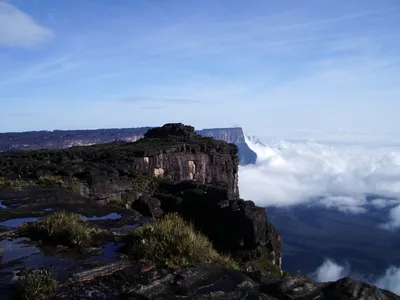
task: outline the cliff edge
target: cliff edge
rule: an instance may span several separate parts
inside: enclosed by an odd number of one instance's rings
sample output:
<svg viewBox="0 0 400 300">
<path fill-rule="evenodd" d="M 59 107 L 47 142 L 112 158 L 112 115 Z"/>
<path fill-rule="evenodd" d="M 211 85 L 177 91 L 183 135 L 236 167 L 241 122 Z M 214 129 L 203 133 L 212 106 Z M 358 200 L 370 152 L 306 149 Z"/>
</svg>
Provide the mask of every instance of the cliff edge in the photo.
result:
<svg viewBox="0 0 400 300">
<path fill-rule="evenodd" d="M 21 235 L 32 239 L 31 244 L 39 238 L 38 247 L 50 242 L 56 245 L 51 264 L 63 253 L 72 253 L 80 259 L 72 265 L 59 261 L 62 272 L 56 271 L 64 281 L 59 285 L 44 271 L 22 273 L 20 286 L 38 279 L 30 275 L 39 276 L 39 283 L 48 282 L 46 291 L 64 299 L 301 299 L 400 299 L 394 294 L 348 278 L 329 283 L 316 283 L 305 277 L 288 275 L 282 269 L 282 243 L 280 234 L 268 220 L 265 209 L 239 198 L 237 146 L 201 136 L 195 132 L 193 127 L 180 124 L 167 124 L 161 127 L 150 129 L 141 140 L 133 143 L 119 142 L 58 150 L 21 151 L 0 153 L 0 195 L 1 201 L 0 219 L 7 220 L 0 225 L 0 239 L 10 238 L 11 247 L 19 247 Z M 211 244 L 179 222 L 156 226 L 170 215 L 178 215 L 209 239 Z M 140 253 L 166 262 L 168 267 L 155 263 L 147 266 L 147 261 L 131 260 Z M 113 244 L 130 249 L 130 260 L 123 255 L 116 258 Z M 184 267 L 175 266 L 158 253 L 165 253 L 184 263 Z M 32 221 L 15 229 L 10 228 L 22 215 Z M 110 213 L 103 219 L 80 217 L 94 212 Z M 200 245 L 208 257 L 196 252 L 191 245 Z M 194 254 L 207 260 L 191 264 Z M 0 283 L 6 294 L 8 287 L 0 279 Z M 9 276 L 13 279 L 19 271 L 13 270 Z M 38 265 L 42 266 L 47 261 L 42 257 Z M 75 211 L 79 215 L 71 215 L 64 210 Z M 210 247 L 227 256 L 222 258 Z M 183 239 L 189 239 L 190 243 L 183 244 Z M 101 251 L 109 254 L 100 257 Z M 7 261 L 5 269 L 13 262 Z M 217 265 L 213 261 L 224 262 Z"/>
<path fill-rule="evenodd" d="M 36 150 L 43 149 L 61 149 L 76 146 L 86 146 L 113 142 L 117 141 L 134 142 L 142 138 L 147 131 L 153 127 L 141 127 L 137 128 L 125 128 L 105 129 L 83 130 L 65 130 L 43 131 L 18 132 L 0 133 L 0 151 Z M 196 132 L 201 135 L 207 137 L 211 137 L 217 140 L 221 140 L 230 143 L 238 145 L 240 162 L 243 165 L 255 163 L 257 156 L 248 146 L 245 141 L 243 130 L 239 127 L 233 128 L 217 128 L 197 130 Z"/>
<path fill-rule="evenodd" d="M 239 162 L 237 145 L 198 135 L 193 127 L 180 124 L 167 124 L 162 127 L 150 129 L 143 138 L 133 143 L 119 142 L 83 147 L 74 147 L 66 149 L 10 152 L 0 153 L 0 176 L 9 180 L 18 180 L 39 182 L 44 178 L 56 178 L 68 186 L 73 186 L 81 195 L 101 204 L 119 202 L 149 217 L 160 218 L 166 213 L 177 212 L 189 221 L 193 221 L 196 227 L 211 239 L 218 250 L 230 253 L 239 259 L 249 264 L 249 268 L 257 268 L 253 261 L 262 258 L 269 265 L 276 266 L 278 270 L 281 265 L 281 244 L 280 235 L 266 219 L 266 214 L 263 208 L 256 207 L 252 201 L 245 201 L 239 198 L 238 181 L 238 168 Z"/>
</svg>

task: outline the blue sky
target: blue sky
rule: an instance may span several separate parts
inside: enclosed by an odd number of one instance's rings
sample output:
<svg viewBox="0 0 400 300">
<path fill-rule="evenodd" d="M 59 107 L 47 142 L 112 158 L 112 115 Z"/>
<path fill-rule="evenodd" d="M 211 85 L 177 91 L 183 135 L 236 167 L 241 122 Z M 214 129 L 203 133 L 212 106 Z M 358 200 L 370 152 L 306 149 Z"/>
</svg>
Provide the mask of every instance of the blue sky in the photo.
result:
<svg viewBox="0 0 400 300">
<path fill-rule="evenodd" d="M 369 132 L 400 132 L 399 114 L 400 110 L 400 2 L 396 0 L 326 0 L 322 1 L 206 0 L 121 0 L 117 1 L 95 0 L 26 0 L 0 1 L 0 131 L 152 126 L 170 122 L 183 122 L 199 128 L 235 126 L 240 125 L 253 134 L 276 134 L 301 130 L 349 130 Z"/>
</svg>

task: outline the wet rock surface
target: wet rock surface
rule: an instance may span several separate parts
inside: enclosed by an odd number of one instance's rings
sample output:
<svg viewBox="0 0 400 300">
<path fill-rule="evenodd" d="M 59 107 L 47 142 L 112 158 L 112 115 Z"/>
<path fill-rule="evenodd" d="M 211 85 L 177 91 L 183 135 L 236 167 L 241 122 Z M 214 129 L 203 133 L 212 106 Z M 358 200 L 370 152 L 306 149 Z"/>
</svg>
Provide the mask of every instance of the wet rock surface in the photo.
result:
<svg viewBox="0 0 400 300">
<path fill-rule="evenodd" d="M 108 222 L 110 226 L 114 223 L 119 224 L 129 223 L 128 220 L 139 222 L 139 223 L 150 219 L 144 217 L 139 213 L 133 210 L 111 205 L 103 206 L 94 201 L 80 195 L 76 192 L 64 188 L 52 187 L 47 188 L 39 187 L 32 187 L 30 188 L 24 188 L 20 190 L 12 189 L 0 189 L 0 198 L 5 207 L 0 210 L 0 228 L 6 224 L 7 225 L 7 220 L 23 219 L 32 220 L 38 219 L 52 212 L 59 211 L 70 211 L 81 215 L 91 220 L 104 220 L 113 222 Z M 18 226 L 18 221 L 13 223 Z M 8 224 L 13 224 L 10 220 Z"/>
<path fill-rule="evenodd" d="M 59 295 L 62 299 L 187 299 L 281 299 L 287 300 L 292 299 L 310 300 L 315 299 L 329 300 L 344 299 L 400 299 L 400 297 L 390 292 L 378 289 L 370 285 L 347 278 L 331 283 L 316 283 L 308 278 L 298 276 L 284 279 L 261 277 L 256 274 L 230 270 L 211 265 L 204 264 L 174 271 L 151 269 L 145 272 L 143 267 L 130 267 L 116 272 L 106 277 L 97 278 L 91 281 L 80 282 L 60 290 Z"/>
<path fill-rule="evenodd" d="M 232 270 L 209 264 L 202 264 L 180 269 L 168 269 L 157 267 L 148 262 L 133 262 L 118 251 L 123 242 L 124 233 L 127 234 L 134 228 L 150 220 L 131 210 L 119 208 L 114 211 L 115 207 L 99 206 L 96 202 L 84 201 L 85 205 L 75 207 L 79 213 L 85 212 L 88 218 L 95 216 L 99 219 L 88 221 L 110 231 L 110 239 L 80 250 L 73 250 L 61 245 L 54 246 L 42 245 L 25 238 L 21 238 L 13 236 L 14 228 L 3 229 L 0 246 L 4 250 L 0 267 L 0 288 L 2 292 L 0 299 L 11 299 L 14 294 L 14 284 L 25 267 L 35 268 L 44 267 L 51 269 L 61 283 L 55 299 L 302 299 L 306 300 L 310 299 L 400 299 L 400 297 L 390 292 L 381 290 L 373 286 L 347 278 L 331 283 L 315 283 L 311 279 L 299 276 L 286 278 L 265 275 L 260 272 L 248 272 Z M 32 214 L 39 216 L 35 212 L 42 212 L 41 208 L 50 206 L 48 201 L 53 201 L 53 210 L 69 208 L 67 199 L 74 198 L 66 191 L 64 197 L 62 190 L 38 190 L 30 189 L 29 192 L 34 200 Z M 16 215 L 20 217 L 29 210 L 29 204 L 24 202 L 27 191 L 8 191 L 1 197 L 10 196 L 4 201 L 9 204 L 20 203 L 14 207 L 19 213 L 12 213 L 12 209 L 5 208 L 2 214 L 3 220 Z M 225 203 L 218 202 L 220 207 L 231 208 Z M 76 202 L 84 200 L 77 196 Z M 54 195 L 49 198 L 44 195 Z M 109 219 L 103 217 L 112 215 Z M 11 214 L 6 214 L 9 209 Z"/>
<path fill-rule="evenodd" d="M 372 286 L 346 278 L 337 282 L 320 284 L 304 277 L 284 277 L 281 268 L 281 238 L 274 226 L 268 222 L 265 210 L 248 201 L 239 198 L 237 183 L 238 158 L 236 146 L 197 136 L 192 127 L 179 124 L 169 124 L 161 128 L 150 130 L 144 139 L 136 143 L 116 143 L 67 149 L 25 152 L 0 153 L 0 175 L 10 180 L 16 180 L 17 185 L 10 189 L 8 180 L 0 191 L 0 246 L 1 250 L 0 279 L 1 299 L 9 299 L 15 291 L 15 285 L 26 267 L 51 269 L 60 283 L 55 296 L 59 299 L 383 299 L 400 299 L 400 297 Z M 148 261 L 135 261 L 120 251 L 135 229 L 169 213 L 177 213 L 210 239 L 210 249 L 214 246 L 218 251 L 231 253 L 237 261 L 238 270 L 227 269 L 214 264 L 197 264 L 189 267 L 169 269 Z M 73 247 L 62 243 L 46 243 L 31 236 L 21 236 L 20 223 L 40 221 L 34 224 L 42 224 L 48 215 L 64 211 L 78 214 L 86 223 L 94 226 L 98 235 L 90 236 L 90 243 Z M 154 225 L 143 227 L 151 233 Z M 145 244 L 147 240 L 141 239 L 139 245 Z"/>
<path fill-rule="evenodd" d="M 44 188 L 37 187 L 18 190 L 8 189 L 0 189 L 0 197 L 4 206 L 0 211 L 0 288 L 2 292 L 0 299 L 8 299 L 12 295 L 13 285 L 19 277 L 19 273 L 27 267 L 35 269 L 44 267 L 52 270 L 58 280 L 65 281 L 76 273 L 114 263 L 118 263 L 127 259 L 117 250 L 122 246 L 121 238 L 134 228 L 151 220 L 130 209 L 114 206 L 102 206 L 95 202 L 83 197 L 76 193 L 67 189 L 57 188 Z M 84 220 L 103 230 L 106 234 L 86 247 L 74 249 L 61 245 L 48 245 L 41 242 L 32 240 L 28 237 L 17 236 L 17 226 L 24 222 L 34 222 L 56 211 L 69 211 L 81 215 Z"/>
</svg>

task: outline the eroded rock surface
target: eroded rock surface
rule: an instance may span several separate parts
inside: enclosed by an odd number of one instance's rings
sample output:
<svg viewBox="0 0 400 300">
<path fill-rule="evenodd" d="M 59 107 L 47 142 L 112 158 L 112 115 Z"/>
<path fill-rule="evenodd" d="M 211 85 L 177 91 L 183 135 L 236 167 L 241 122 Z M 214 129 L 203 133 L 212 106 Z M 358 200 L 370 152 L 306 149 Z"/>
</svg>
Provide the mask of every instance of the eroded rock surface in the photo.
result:
<svg viewBox="0 0 400 300">
<path fill-rule="evenodd" d="M 239 160 L 236 145 L 200 136 L 195 132 L 193 127 L 178 123 L 150 129 L 141 140 L 134 143 L 114 143 L 66 149 L 0 153 L 0 177 L 12 178 L 34 179 L 43 176 L 60 176 L 62 181 L 75 188 L 81 196 L 80 205 L 85 201 L 95 200 L 101 205 L 111 201 L 119 201 L 127 207 L 131 207 L 147 217 L 158 218 L 168 212 L 178 212 L 210 238 L 218 250 L 231 253 L 240 260 L 249 261 L 264 256 L 279 268 L 281 264 L 281 243 L 279 233 L 267 222 L 265 210 L 255 206 L 253 202 L 239 199 L 238 180 L 238 170 Z M 74 205 L 78 205 L 77 200 L 69 200 Z"/>
<path fill-rule="evenodd" d="M 167 124 L 160 128 L 151 129 L 146 137 L 134 143 L 119 142 L 83 147 L 74 147 L 66 149 L 11 152 L 0 152 L 0 177 L 15 179 L 22 177 L 24 179 L 38 178 L 44 175 L 61 176 L 64 181 L 76 185 L 83 196 L 98 200 L 105 199 L 123 199 L 136 200 L 139 193 L 145 193 L 151 186 L 151 179 L 158 177 L 176 182 L 187 180 L 193 180 L 203 183 L 223 185 L 227 187 L 231 196 L 238 196 L 238 168 L 239 162 L 237 146 L 198 135 L 194 131 L 192 127 L 181 124 Z"/>
<path fill-rule="evenodd" d="M 62 284 L 57 295 L 62 299 L 305 299 L 400 299 L 400 297 L 372 286 L 346 278 L 334 283 L 318 284 L 305 277 L 282 278 L 281 261 L 281 237 L 272 224 L 268 222 L 265 209 L 239 198 L 237 176 L 239 159 L 236 146 L 197 135 L 192 127 L 181 124 L 168 124 L 162 127 L 150 130 L 143 140 L 133 143 L 123 142 L 67 149 L 0 153 L 0 177 L 24 183 L 28 180 L 33 180 L 32 186 L 25 186 L 19 189 L 11 188 L 0 189 L 0 221 L 6 221 L 0 229 L 0 243 L 10 246 L 4 250 L 0 270 L 0 284 L 4 297 L 11 295 L 10 288 L 23 267 L 52 267 Z M 141 262 L 130 261 L 118 251 L 126 236 L 125 226 L 130 229 L 172 212 L 177 212 L 210 238 L 217 250 L 230 253 L 241 263 L 242 271 L 230 270 L 214 265 L 205 264 L 174 270 L 163 269 Z M 60 245 L 47 247 L 39 242 L 17 239 L 14 235 L 16 226 L 10 226 L 10 222 L 25 220 L 34 221 L 55 210 L 65 210 L 78 213 L 105 232 L 105 237 L 82 249 L 68 249 Z M 56 182 L 46 182 L 46 187 L 35 185 L 44 175 L 46 179 L 57 178 Z"/>
<path fill-rule="evenodd" d="M 0 133 L 0 151 L 7 151 L 47 149 L 57 149 L 66 148 L 74 146 L 86 146 L 96 144 L 110 143 L 116 141 L 134 142 L 142 138 L 145 133 L 152 128 L 148 127 L 142 127 L 138 128 L 105 129 L 87 130 L 68 130 L 19 132 L 7 133 Z M 222 140 L 229 143 L 234 143 L 238 146 L 240 159 L 241 164 L 255 164 L 257 156 L 248 146 L 245 141 L 243 129 L 239 127 L 233 128 L 217 128 L 198 130 L 197 133 L 203 136 L 212 137 L 217 140 Z"/>
<path fill-rule="evenodd" d="M 222 252 L 228 252 L 243 261 L 248 261 L 258 258 L 263 255 L 267 255 L 269 260 L 277 267 L 281 266 L 281 236 L 272 225 L 266 219 L 265 209 L 255 206 L 254 202 L 230 197 L 227 188 L 208 185 L 188 181 L 177 183 L 164 181 L 159 183 L 157 188 L 151 197 L 145 196 L 134 202 L 132 207 L 144 215 L 151 217 L 159 217 L 166 213 L 177 212 L 187 220 L 194 223 L 197 228 L 211 239 L 216 249 Z"/>
<path fill-rule="evenodd" d="M 358 282 L 349 278 L 345 278 L 336 282 L 326 283 L 315 283 L 310 279 L 302 276 L 280 279 L 264 277 L 254 273 L 247 273 L 221 268 L 214 265 L 204 264 L 175 271 L 157 270 L 142 272 L 134 267 L 119 271 L 109 276 L 76 284 L 71 287 L 61 289 L 59 296 L 63 299 L 108 299 L 215 299 L 267 299 L 271 300 L 278 299 L 288 300 L 292 299 L 305 300 L 337 300 L 342 299 L 349 300 L 353 299 L 364 300 L 398 300 L 400 297 L 390 292 L 382 290 L 368 284 Z"/>
</svg>

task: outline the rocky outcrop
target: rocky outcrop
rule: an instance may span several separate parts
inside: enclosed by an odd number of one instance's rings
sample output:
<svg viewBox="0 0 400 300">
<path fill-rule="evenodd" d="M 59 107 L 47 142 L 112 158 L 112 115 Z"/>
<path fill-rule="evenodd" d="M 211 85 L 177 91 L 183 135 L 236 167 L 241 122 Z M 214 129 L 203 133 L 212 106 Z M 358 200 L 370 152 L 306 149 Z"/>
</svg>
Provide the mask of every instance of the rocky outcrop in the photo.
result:
<svg viewBox="0 0 400 300">
<path fill-rule="evenodd" d="M 0 133 L 0 151 L 32 150 L 45 149 L 58 149 L 67 148 L 75 146 L 85 146 L 97 144 L 108 143 L 117 141 L 134 142 L 142 138 L 151 127 L 140 127 L 138 128 L 128 128 L 85 130 L 65 130 L 43 131 L 18 132 L 8 133 Z M 206 137 L 211 137 L 217 140 L 221 140 L 230 143 L 238 145 L 240 162 L 242 165 L 255 163 L 256 159 L 256 155 L 247 145 L 245 141 L 243 131 L 239 126 L 235 128 L 219 128 L 198 130 L 197 133 Z"/>
<path fill-rule="evenodd" d="M 237 198 L 231 198 L 226 188 L 192 182 L 179 182 L 161 181 L 152 196 L 143 196 L 133 203 L 132 207 L 146 216 L 153 217 L 161 217 L 164 213 L 177 212 L 187 220 L 193 222 L 197 229 L 206 234 L 214 242 L 214 246 L 221 252 L 229 252 L 242 261 L 250 262 L 263 256 L 275 266 L 278 274 L 281 263 L 281 240 L 280 235 L 272 225 L 266 221 L 265 209 L 257 206 L 251 201 L 247 201 Z M 248 265 L 252 268 L 256 267 Z"/>
<path fill-rule="evenodd" d="M 315 283 L 311 279 L 300 276 L 282 279 L 263 277 L 258 273 L 229 270 L 213 265 L 204 264 L 173 271 L 150 269 L 152 271 L 141 272 L 136 268 L 126 269 L 116 272 L 110 276 L 97 278 L 92 280 L 64 287 L 59 293 L 60 298 L 65 299 L 196 299 L 256 299 L 275 300 L 279 299 L 286 300 L 294 299 L 301 300 L 313 300 L 317 299 L 326 300 L 357 300 L 365 299 L 372 300 L 398 300 L 400 297 L 388 291 L 382 290 L 368 284 L 345 278 L 336 282 L 324 283 Z"/>
<path fill-rule="evenodd" d="M 10 180 L 39 180 L 44 175 L 58 178 L 79 188 L 79 193 L 63 188 L 42 188 L 35 186 L 37 195 L 29 188 L 18 191 L 19 196 L 6 189 L 0 190 L 0 195 L 7 209 L 0 213 L 0 218 L 39 217 L 45 215 L 48 207 L 76 212 L 85 216 L 113 211 L 122 214 L 115 220 L 93 220 L 106 234 L 97 243 L 108 249 L 110 239 L 120 243 L 127 235 L 121 226 L 138 226 L 149 221 L 145 216 L 158 218 L 169 212 L 177 212 L 210 238 L 216 248 L 222 252 L 229 252 L 240 261 L 241 271 L 223 268 L 216 265 L 202 264 L 179 269 L 165 269 L 160 266 L 149 265 L 147 261 L 129 261 L 123 256 L 110 263 L 91 261 L 67 270 L 69 280 L 65 279 L 56 295 L 61 299 L 284 299 L 361 299 L 400 300 L 398 296 L 365 283 L 346 278 L 331 283 L 316 283 L 308 278 L 300 276 L 288 277 L 281 269 L 281 237 L 273 225 L 268 222 L 265 209 L 256 206 L 253 202 L 240 199 L 237 184 L 237 146 L 202 137 L 195 133 L 192 127 L 179 124 L 168 124 L 162 127 L 149 130 L 144 139 L 134 143 L 122 142 L 60 150 L 0 153 L 0 175 Z M 124 201 L 125 207 L 99 206 L 99 199 Z M 96 246 L 86 250 L 81 249 L 80 256 L 103 250 Z M 5 290 L 1 282 L 3 294 L 11 292 Z M 7 234 L 11 236 L 13 230 L 7 230 Z"/>
<path fill-rule="evenodd" d="M 144 193 L 151 183 L 151 179 L 158 178 L 166 179 L 176 182 L 187 180 L 192 180 L 202 183 L 224 186 L 228 188 L 231 197 L 238 196 L 238 166 L 237 147 L 233 144 L 202 137 L 196 134 L 192 127 L 188 129 L 181 124 L 177 125 L 165 125 L 163 130 L 177 130 L 181 129 L 190 135 L 172 135 L 165 137 L 162 132 L 157 136 L 157 129 L 150 131 L 147 137 L 134 143 L 120 142 L 82 147 L 75 147 L 59 150 L 44 150 L 20 152 L 0 152 L 0 177 L 15 179 L 21 177 L 25 179 L 36 178 L 45 175 L 62 176 L 64 181 L 72 181 L 79 186 L 82 195 L 98 200 L 117 199 L 124 199 L 135 200 L 140 193 Z"/>
<path fill-rule="evenodd" d="M 146 216 L 156 218 L 170 212 L 178 212 L 210 238 L 217 249 L 231 254 L 249 264 L 249 268 L 260 268 L 254 261 L 262 258 L 271 265 L 267 270 L 271 273 L 271 266 L 275 273 L 279 274 L 281 263 L 281 246 L 280 235 L 266 219 L 265 209 L 255 206 L 253 202 L 239 199 L 238 180 L 238 168 L 239 162 L 237 146 L 210 138 L 201 136 L 195 132 L 193 127 L 180 124 L 167 124 L 162 127 L 150 129 L 141 140 L 134 143 L 121 142 L 83 147 L 77 147 L 61 150 L 48 150 L 21 152 L 0 152 L 0 176 L 11 178 L 34 179 L 43 176 L 61 176 L 63 182 L 76 186 L 82 196 L 90 199 L 104 202 L 121 201 Z"/>
</svg>

